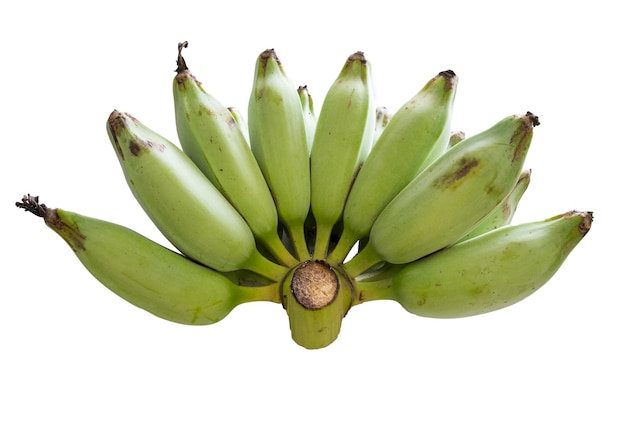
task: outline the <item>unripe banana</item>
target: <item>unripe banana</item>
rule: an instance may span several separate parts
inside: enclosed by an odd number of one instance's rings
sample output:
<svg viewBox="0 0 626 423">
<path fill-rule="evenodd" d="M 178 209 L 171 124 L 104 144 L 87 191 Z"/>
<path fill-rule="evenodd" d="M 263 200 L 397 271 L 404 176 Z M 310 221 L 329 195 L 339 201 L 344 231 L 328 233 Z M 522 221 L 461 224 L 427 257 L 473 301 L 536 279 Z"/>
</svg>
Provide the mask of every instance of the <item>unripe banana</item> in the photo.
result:
<svg viewBox="0 0 626 423">
<path fill-rule="evenodd" d="M 183 150 L 239 212 L 246 221 L 254 235 L 273 257 L 290 268 L 298 263 L 284 246 L 278 232 L 278 218 L 275 204 L 267 184 L 245 137 L 230 111 L 204 89 L 202 85 L 190 72 L 182 56 L 182 49 L 187 43 L 179 44 L 177 76 L 174 77 L 173 88 L 177 132 Z"/>
<path fill-rule="evenodd" d="M 505 118 L 489 129 L 463 141 L 450 149 L 412 180 L 382 211 L 372 226 L 368 244 L 344 267 L 349 274 L 354 277 L 381 261 L 399 264 L 411 262 L 452 244 L 468 233 L 488 215 L 506 196 L 513 188 L 519 177 L 532 137 L 534 126 L 539 124 L 537 117 L 529 112 L 525 115 L 516 115 Z"/>
<path fill-rule="evenodd" d="M 274 50 L 270 49 L 261 53 L 257 59 L 253 86 L 248 109 L 248 124 L 250 132 L 250 143 L 252 151 L 257 160 L 273 196 L 281 223 L 289 235 L 297 257 L 301 261 L 310 258 L 304 234 L 304 224 L 310 208 L 310 176 L 306 129 L 302 107 L 297 90 L 286 75 Z"/>
<path fill-rule="evenodd" d="M 391 200 L 422 170 L 441 154 L 448 145 L 452 110 L 457 88 L 457 76 L 449 70 L 440 73 L 432 79 L 394 114 L 366 159 L 355 180 L 346 203 L 343 217 L 344 225 L 340 240 L 329 258 L 330 263 L 341 263 L 357 240 L 368 235 L 376 218 Z"/>
<path fill-rule="evenodd" d="M 168 140 L 156 133 L 128 114 L 114 110 L 107 121 L 107 131 L 129 186 L 140 205 L 167 239 L 187 257 L 220 271 L 232 271 L 244 268 L 258 273 L 273 280 L 281 280 L 287 269 L 266 259 L 256 248 L 255 239 L 246 222 L 227 200 L 210 182 L 186 154 Z"/>
<path fill-rule="evenodd" d="M 309 92 L 306 85 L 298 87 L 298 94 L 300 98 L 303 112 L 306 131 L 307 142 L 307 146 L 310 153 L 312 147 L 315 131 L 317 120 L 317 116 L 316 116 L 312 97 Z"/>
<path fill-rule="evenodd" d="M 88 271 L 107 288 L 130 303 L 164 319 L 174 322 L 193 325 L 206 325 L 220 321 L 237 305 L 251 301 L 280 301 L 276 286 L 246 287 L 235 284 L 225 276 L 176 253 L 123 226 L 60 209 L 47 208 L 44 204 L 39 204 L 38 198 L 27 195 L 16 205 L 43 218 L 47 225 L 65 240 Z"/>
<path fill-rule="evenodd" d="M 339 75 L 327 93 L 319 113 L 311 154 L 311 208 L 316 224 L 316 237 L 313 258 L 319 261 L 326 258 L 330 238 L 334 225 L 340 221 L 348 194 L 358 171 L 369 151 L 373 140 L 376 112 L 374 105 L 371 66 L 362 53 L 358 51 L 349 57 Z"/>
<path fill-rule="evenodd" d="M 531 170 L 523 170 L 514 188 L 500 204 L 482 221 L 467 234 L 456 242 L 461 242 L 466 240 L 507 225 L 511 222 L 520 200 L 528 187 L 530 182 Z"/>
<path fill-rule="evenodd" d="M 452 246 L 408 265 L 395 276 L 392 283 L 393 297 L 409 312 L 422 316 L 445 318 L 471 316 L 496 310 L 513 304 L 527 297 L 546 283 L 563 263 L 569 254 L 589 230 L 592 222 L 592 213 L 572 211 L 543 221 L 504 227 Z"/>
</svg>

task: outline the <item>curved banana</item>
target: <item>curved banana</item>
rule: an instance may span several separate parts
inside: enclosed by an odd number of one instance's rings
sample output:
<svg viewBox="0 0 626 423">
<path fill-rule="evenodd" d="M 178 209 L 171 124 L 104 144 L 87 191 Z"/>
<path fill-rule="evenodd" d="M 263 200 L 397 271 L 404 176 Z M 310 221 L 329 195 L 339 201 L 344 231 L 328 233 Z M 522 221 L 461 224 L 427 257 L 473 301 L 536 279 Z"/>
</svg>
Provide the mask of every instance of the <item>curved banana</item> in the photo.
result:
<svg viewBox="0 0 626 423">
<path fill-rule="evenodd" d="M 510 224 L 520 200 L 527 188 L 530 182 L 531 171 L 529 170 L 523 170 L 514 188 L 500 204 L 490 212 L 490 214 L 465 236 L 455 243 L 459 243 Z M 406 265 L 393 265 L 386 263 L 373 271 L 360 275 L 355 279 L 360 282 L 373 280 L 378 282 L 382 279 L 388 279 Z M 456 141 L 460 141 L 464 138 L 462 136 Z M 364 240 L 366 245 L 367 239 Z"/>
<path fill-rule="evenodd" d="M 182 56 L 182 48 L 186 47 L 187 43 L 180 43 L 178 48 L 177 73 L 173 82 L 173 89 L 177 132 L 183 150 L 239 212 L 248 224 L 254 235 L 273 257 L 290 268 L 298 263 L 283 244 L 278 232 L 278 217 L 273 198 L 256 160 L 245 137 L 230 110 L 203 89 L 201 84 L 190 72 Z"/>
<path fill-rule="evenodd" d="M 371 66 L 361 51 L 350 55 L 339 75 L 330 88 L 321 107 L 311 153 L 311 208 L 316 224 L 316 237 L 313 258 L 319 261 L 326 258 L 328 248 L 333 227 L 340 221 L 348 194 L 358 171 L 369 151 L 373 140 L 376 112 L 374 105 Z"/>
<path fill-rule="evenodd" d="M 528 187 L 530 182 L 531 170 L 523 170 L 514 188 L 500 204 L 490 212 L 491 213 L 466 235 L 456 242 L 458 243 L 466 240 L 507 225 L 511 222 L 520 200 Z"/>
<path fill-rule="evenodd" d="M 123 226 L 60 209 L 49 208 L 38 202 L 38 198 L 27 195 L 16 205 L 43 218 L 46 224 L 65 240 L 88 271 L 107 288 L 129 302 L 159 317 L 174 322 L 193 325 L 207 325 L 220 321 L 237 305 L 251 301 L 280 301 L 276 284 L 272 286 L 248 287 L 237 285 L 220 273 L 186 258 Z"/>
<path fill-rule="evenodd" d="M 251 270 L 273 280 L 281 280 L 287 269 L 267 259 L 257 250 L 254 237 L 244 219 L 212 184 L 186 154 L 173 144 L 128 114 L 113 110 L 107 122 L 107 131 L 131 191 L 150 218 L 169 241 L 187 257 L 220 271 L 232 271 L 244 268 Z"/>
<path fill-rule="evenodd" d="M 248 124 L 250 132 L 250 145 L 274 198 L 280 221 L 288 233 L 296 255 L 300 261 L 309 259 L 309 254 L 304 233 L 304 224 L 310 208 L 310 183 L 309 154 L 303 110 L 297 90 L 287 77 L 277 56 L 272 48 L 260 54 L 257 60 L 254 81 L 248 109 Z"/>
<path fill-rule="evenodd" d="M 446 149 L 449 141 L 452 110 L 457 88 L 458 79 L 452 70 L 440 72 L 394 114 L 366 159 L 355 180 L 346 202 L 343 218 L 344 228 L 338 243 L 328 260 L 332 263 L 341 263 L 357 240 L 367 236 L 376 218 L 390 201 L 420 172 Z"/>
<path fill-rule="evenodd" d="M 392 299 L 400 303 L 407 311 L 420 316 L 443 318 L 466 317 L 494 311 L 518 302 L 535 292 L 550 279 L 589 230 L 592 223 L 592 212 L 571 211 L 542 221 L 503 227 L 449 247 L 405 266 L 396 274 L 391 276 L 391 281 L 365 282 L 357 286 L 357 291 L 363 288 L 362 298 L 373 299 Z"/>
<path fill-rule="evenodd" d="M 306 85 L 302 86 L 299 86 L 297 90 L 301 103 L 304 116 L 305 128 L 306 129 L 307 145 L 310 154 L 314 136 L 317 120 L 317 116 L 316 116 L 312 97 L 310 94 Z"/>
<path fill-rule="evenodd" d="M 373 224 L 367 245 L 351 260 L 345 266 L 346 271 L 354 277 L 381 261 L 399 264 L 411 262 L 456 242 L 482 221 L 506 196 L 517 182 L 532 138 L 534 126 L 539 124 L 537 117 L 530 112 L 525 115 L 516 115 L 505 118 L 489 129 L 465 140 L 451 148 L 411 181 L 384 209 Z"/>
</svg>

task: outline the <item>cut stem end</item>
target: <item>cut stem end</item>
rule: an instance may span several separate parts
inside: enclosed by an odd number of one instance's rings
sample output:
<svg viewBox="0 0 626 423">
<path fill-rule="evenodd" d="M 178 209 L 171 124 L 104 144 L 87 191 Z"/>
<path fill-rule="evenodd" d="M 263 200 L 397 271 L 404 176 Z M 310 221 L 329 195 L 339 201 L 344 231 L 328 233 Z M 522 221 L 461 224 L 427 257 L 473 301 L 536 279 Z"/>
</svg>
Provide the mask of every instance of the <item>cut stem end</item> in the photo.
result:
<svg viewBox="0 0 626 423">
<path fill-rule="evenodd" d="M 318 310 L 323 308 L 330 304 L 337 296 L 339 289 L 339 282 L 336 274 L 327 264 L 317 261 L 308 261 L 299 266 L 295 271 L 291 283 L 291 290 L 296 301 L 306 309 L 311 310 Z"/>
</svg>

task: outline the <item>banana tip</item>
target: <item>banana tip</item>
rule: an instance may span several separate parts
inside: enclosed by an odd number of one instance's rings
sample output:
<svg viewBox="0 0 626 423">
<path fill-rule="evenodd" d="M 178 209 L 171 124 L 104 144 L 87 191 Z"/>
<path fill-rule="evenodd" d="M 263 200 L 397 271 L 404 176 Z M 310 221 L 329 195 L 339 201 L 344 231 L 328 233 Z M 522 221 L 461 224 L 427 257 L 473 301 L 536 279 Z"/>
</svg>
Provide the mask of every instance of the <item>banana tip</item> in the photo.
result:
<svg viewBox="0 0 626 423">
<path fill-rule="evenodd" d="M 274 48 L 270 48 L 265 50 L 260 54 L 259 59 L 264 63 L 265 63 L 269 60 L 273 60 L 279 63 L 280 63 L 280 61 L 276 53 Z"/>
<path fill-rule="evenodd" d="M 579 214 L 582 218 L 581 222 L 579 225 L 579 230 L 583 236 L 587 234 L 591 227 L 593 220 L 593 212 L 589 211 L 587 212 L 578 212 Z"/>
<path fill-rule="evenodd" d="M 438 74 L 439 76 L 444 78 L 446 82 L 446 90 L 450 90 L 456 83 L 458 79 L 458 78 L 454 71 L 450 69 L 447 70 L 443 71 L 442 71 Z"/>
<path fill-rule="evenodd" d="M 347 61 L 349 63 L 357 61 L 361 62 L 364 66 L 367 62 L 367 61 L 363 52 L 362 51 L 358 51 L 350 55 Z"/>
<path fill-rule="evenodd" d="M 584 236 L 588 233 L 592 225 L 593 219 L 593 212 L 587 211 L 572 210 L 560 216 L 560 217 L 571 218 L 579 218 L 580 220 L 578 226 L 578 230 L 581 235 Z"/>
<path fill-rule="evenodd" d="M 533 127 L 539 126 L 540 124 L 538 116 L 529 111 L 528 110 L 525 116 L 530 120 L 530 121 Z"/>
<path fill-rule="evenodd" d="M 186 41 L 178 43 L 178 48 L 177 67 L 175 71 L 178 74 L 189 70 L 184 59 L 182 55 L 182 51 L 183 49 L 188 47 L 188 43 L 189 42 Z"/>
<path fill-rule="evenodd" d="M 24 195 L 21 202 L 15 202 L 16 207 L 20 208 L 26 211 L 30 212 L 39 217 L 45 218 L 48 212 L 48 207 L 44 204 L 39 202 L 39 196 L 32 196 L 28 194 Z"/>
</svg>

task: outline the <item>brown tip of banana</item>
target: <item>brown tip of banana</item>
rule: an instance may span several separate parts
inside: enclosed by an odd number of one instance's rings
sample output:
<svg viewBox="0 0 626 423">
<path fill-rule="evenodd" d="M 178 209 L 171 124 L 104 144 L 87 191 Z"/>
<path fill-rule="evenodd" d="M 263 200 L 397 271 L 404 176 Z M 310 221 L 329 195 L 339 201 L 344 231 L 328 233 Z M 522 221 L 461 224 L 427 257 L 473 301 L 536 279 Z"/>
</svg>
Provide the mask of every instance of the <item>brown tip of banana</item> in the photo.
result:
<svg viewBox="0 0 626 423">
<path fill-rule="evenodd" d="M 48 207 L 44 204 L 39 202 L 39 196 L 32 196 L 28 194 L 24 195 L 21 202 L 15 202 L 16 207 L 24 209 L 24 211 L 30 212 L 39 217 L 45 218 L 48 211 Z"/>
<path fill-rule="evenodd" d="M 593 212 L 590 211 L 586 212 L 580 212 L 576 211 L 572 213 L 576 213 L 582 217 L 582 220 L 578 227 L 581 234 L 584 236 L 587 234 L 591 227 L 593 220 Z"/>
<path fill-rule="evenodd" d="M 539 118 L 535 115 L 529 111 L 528 110 L 525 116 L 528 117 L 534 128 L 535 127 L 540 125 Z"/>
<path fill-rule="evenodd" d="M 188 43 L 189 42 L 186 41 L 178 43 L 178 52 L 177 63 L 177 67 L 175 71 L 178 75 L 179 74 L 183 72 L 188 71 L 188 68 L 184 59 L 182 55 L 182 49 L 188 47 Z"/>
<path fill-rule="evenodd" d="M 261 62 L 265 64 L 268 60 L 273 60 L 279 63 L 280 63 L 280 61 L 274 49 L 270 48 L 271 49 L 267 49 L 261 53 L 259 57 L 261 61 Z"/>
<path fill-rule="evenodd" d="M 357 51 L 349 56 L 348 61 L 349 62 L 359 61 L 363 63 L 364 64 L 367 62 L 365 58 L 364 53 L 361 51 Z"/>
<path fill-rule="evenodd" d="M 438 73 L 438 76 L 443 77 L 446 82 L 446 86 L 445 87 L 446 91 L 448 91 L 454 87 L 456 85 L 458 78 L 454 71 L 453 71 L 449 69 Z"/>
</svg>

